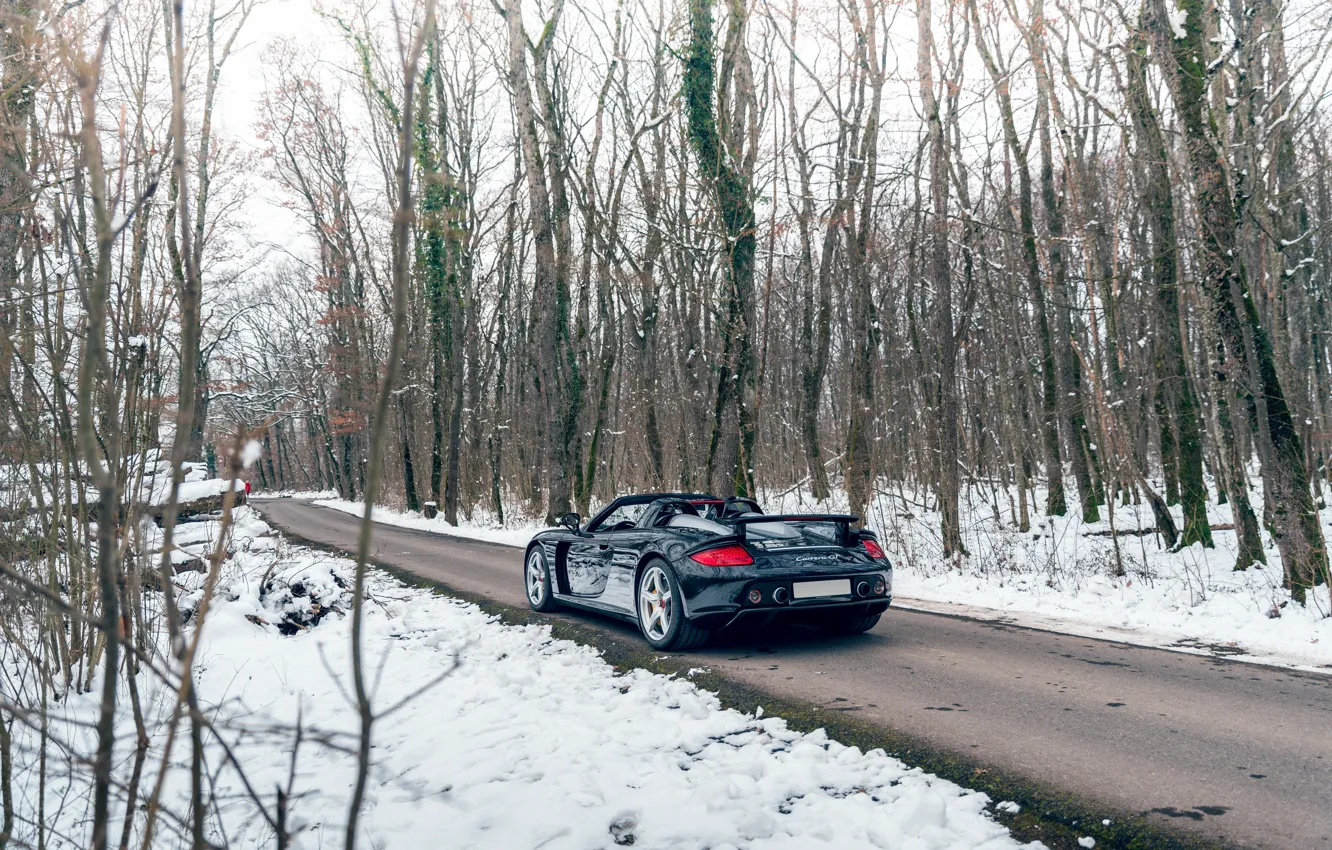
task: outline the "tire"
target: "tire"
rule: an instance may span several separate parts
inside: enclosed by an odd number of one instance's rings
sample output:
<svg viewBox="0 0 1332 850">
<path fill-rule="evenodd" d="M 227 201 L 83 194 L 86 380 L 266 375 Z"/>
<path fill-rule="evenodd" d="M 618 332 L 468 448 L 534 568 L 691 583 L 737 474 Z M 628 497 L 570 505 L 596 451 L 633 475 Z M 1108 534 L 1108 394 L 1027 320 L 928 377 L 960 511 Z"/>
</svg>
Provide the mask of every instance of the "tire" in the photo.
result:
<svg viewBox="0 0 1332 850">
<path fill-rule="evenodd" d="M 873 628 L 880 621 L 881 613 L 864 617 L 857 617 L 845 615 L 837 616 L 831 616 L 821 622 L 820 626 L 823 630 L 833 634 L 844 635 L 854 635 L 863 633 Z"/>
<path fill-rule="evenodd" d="M 527 598 L 532 609 L 539 612 L 552 612 L 559 609 L 559 603 L 553 598 L 551 576 L 548 564 L 541 546 L 537 545 L 530 548 L 525 559 L 524 580 Z"/>
<path fill-rule="evenodd" d="M 635 608 L 640 629 L 645 639 L 654 649 L 669 651 L 689 651 L 702 646 L 710 636 L 708 632 L 693 625 L 684 615 L 683 599 L 673 570 L 666 561 L 654 558 L 645 564 L 639 576 L 635 592 Z"/>
</svg>

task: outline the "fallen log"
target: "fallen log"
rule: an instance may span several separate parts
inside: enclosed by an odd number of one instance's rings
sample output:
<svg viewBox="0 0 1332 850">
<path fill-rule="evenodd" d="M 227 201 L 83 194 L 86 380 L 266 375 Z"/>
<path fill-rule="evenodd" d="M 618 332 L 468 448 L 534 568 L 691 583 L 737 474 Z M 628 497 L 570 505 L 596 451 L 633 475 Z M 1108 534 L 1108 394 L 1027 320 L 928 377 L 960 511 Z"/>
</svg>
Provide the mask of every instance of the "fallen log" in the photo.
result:
<svg viewBox="0 0 1332 850">
<path fill-rule="evenodd" d="M 200 514 L 221 513 L 226 493 L 221 493 L 178 503 L 176 517 L 178 522 Z M 147 512 L 160 526 L 167 507 L 165 504 L 148 507 Z M 240 506 L 245 504 L 247 500 L 247 494 L 242 490 L 237 490 L 235 494 L 235 500 L 232 506 Z"/>
<path fill-rule="evenodd" d="M 1158 533 L 1159 529 L 1155 526 L 1146 528 L 1125 529 L 1121 528 L 1114 531 L 1108 530 L 1088 531 L 1084 532 L 1079 536 L 1088 537 L 1137 536 L 1146 536 Z M 1211 531 L 1234 531 L 1234 525 L 1227 523 L 1211 525 Z"/>
</svg>

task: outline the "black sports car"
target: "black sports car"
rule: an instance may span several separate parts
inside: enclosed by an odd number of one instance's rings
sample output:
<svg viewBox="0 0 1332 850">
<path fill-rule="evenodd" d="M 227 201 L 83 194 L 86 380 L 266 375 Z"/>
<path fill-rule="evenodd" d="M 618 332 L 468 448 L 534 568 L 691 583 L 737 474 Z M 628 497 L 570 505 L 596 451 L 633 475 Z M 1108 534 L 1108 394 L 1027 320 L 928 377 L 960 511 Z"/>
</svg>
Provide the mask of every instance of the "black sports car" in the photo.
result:
<svg viewBox="0 0 1332 850">
<path fill-rule="evenodd" d="M 582 527 L 578 514 L 565 514 L 560 527 L 536 534 L 524 556 L 527 597 L 534 610 L 551 611 L 563 605 L 610 614 L 637 623 L 647 641 L 657 649 L 684 650 L 699 647 L 711 633 L 746 618 L 796 617 L 836 633 L 853 634 L 872 629 L 891 602 L 892 568 L 872 532 L 854 527 L 859 517 L 838 514 L 764 515 L 753 500 L 684 493 L 653 493 L 618 498 Z"/>
</svg>

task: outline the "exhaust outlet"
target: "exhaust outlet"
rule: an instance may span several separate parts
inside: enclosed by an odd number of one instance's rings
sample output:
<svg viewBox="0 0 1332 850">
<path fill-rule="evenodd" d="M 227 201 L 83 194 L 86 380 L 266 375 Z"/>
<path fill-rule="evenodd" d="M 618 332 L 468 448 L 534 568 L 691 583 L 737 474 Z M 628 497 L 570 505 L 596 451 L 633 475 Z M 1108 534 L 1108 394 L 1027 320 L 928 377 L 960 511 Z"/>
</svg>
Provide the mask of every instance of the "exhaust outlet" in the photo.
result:
<svg viewBox="0 0 1332 850">
<path fill-rule="evenodd" d="M 779 604 L 786 604 L 789 602 L 790 594 L 786 587 L 777 587 L 773 593 L 773 600 Z"/>
<path fill-rule="evenodd" d="M 863 598 L 869 596 L 870 592 L 870 586 L 867 581 L 862 581 L 857 584 L 856 591 L 857 595 Z"/>
</svg>

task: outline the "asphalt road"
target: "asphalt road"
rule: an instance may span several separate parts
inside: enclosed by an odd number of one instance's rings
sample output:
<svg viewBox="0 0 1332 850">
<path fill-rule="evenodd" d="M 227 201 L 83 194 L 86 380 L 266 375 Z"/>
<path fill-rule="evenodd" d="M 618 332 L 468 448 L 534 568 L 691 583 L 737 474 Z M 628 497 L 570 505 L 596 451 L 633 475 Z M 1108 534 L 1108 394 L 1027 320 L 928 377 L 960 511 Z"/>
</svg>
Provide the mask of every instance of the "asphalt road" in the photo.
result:
<svg viewBox="0 0 1332 850">
<path fill-rule="evenodd" d="M 1332 677 L 893 608 L 868 635 L 833 639 L 788 633 L 729 639 L 695 654 L 699 664 L 742 684 L 787 698 L 854 713 L 858 719 L 892 728 L 973 760 L 1123 810 L 1147 814 L 1148 821 L 1246 846 L 1332 850 Z M 373 538 L 373 559 L 459 590 L 524 607 L 521 550 L 380 524 Z M 312 541 L 354 550 L 358 518 L 295 500 L 257 500 L 254 504 L 276 525 Z M 591 614 L 575 614 L 580 620 L 623 635 L 631 627 Z"/>
</svg>

